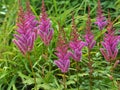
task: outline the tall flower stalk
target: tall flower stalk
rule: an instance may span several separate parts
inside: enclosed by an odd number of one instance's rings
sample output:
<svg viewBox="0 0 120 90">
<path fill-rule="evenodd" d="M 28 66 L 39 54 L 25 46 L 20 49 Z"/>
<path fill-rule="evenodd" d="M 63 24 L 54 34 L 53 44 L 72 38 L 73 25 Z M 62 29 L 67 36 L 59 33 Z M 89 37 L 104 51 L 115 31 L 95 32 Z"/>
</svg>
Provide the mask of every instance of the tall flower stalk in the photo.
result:
<svg viewBox="0 0 120 90">
<path fill-rule="evenodd" d="M 115 29 L 113 28 L 113 24 L 110 20 L 109 18 L 109 20 L 107 29 L 107 33 L 105 33 L 104 41 L 101 43 L 103 47 L 104 48 L 100 48 L 100 50 L 102 54 L 106 60 L 107 62 L 111 62 L 115 60 L 118 53 L 117 44 L 118 46 L 118 38 L 119 40 L 118 36 L 115 35 Z"/>
<path fill-rule="evenodd" d="M 68 50 L 68 45 L 65 39 L 64 33 L 65 33 L 63 29 L 63 27 L 61 31 L 60 26 L 59 24 L 59 32 L 58 41 L 55 54 L 56 54 L 58 58 L 59 59 L 54 61 L 54 63 L 59 67 L 57 68 L 61 68 L 60 69 L 63 74 L 63 80 L 64 86 L 64 90 L 66 90 L 67 87 L 65 81 L 66 83 L 66 79 L 65 75 L 68 71 L 70 66 L 70 58 L 69 60 L 70 54 Z"/>
<path fill-rule="evenodd" d="M 100 0 L 98 0 L 98 7 L 97 12 L 97 16 L 95 24 L 98 25 L 99 30 L 103 30 L 103 29 L 107 24 L 106 18 L 103 16 L 102 8 L 101 5 Z"/>
<path fill-rule="evenodd" d="M 92 81 L 92 77 L 93 69 L 92 65 L 93 63 L 91 59 L 91 51 L 94 46 L 95 46 L 96 40 L 95 42 L 94 37 L 91 31 L 91 23 L 90 12 L 90 8 L 88 5 L 88 19 L 86 23 L 86 32 L 85 39 L 87 44 L 88 52 L 88 58 L 89 62 L 88 65 L 90 72 L 89 70 L 90 82 L 90 90 L 92 90 L 92 83 L 93 85 Z"/>
<path fill-rule="evenodd" d="M 116 34 L 115 36 L 115 29 L 113 27 L 113 23 L 110 18 L 110 14 L 108 14 L 108 20 L 107 33 L 105 33 L 104 41 L 101 42 L 101 43 L 103 47 L 104 48 L 100 48 L 100 50 L 106 61 L 110 63 L 111 65 L 111 76 L 112 74 L 114 69 L 118 63 L 118 59 L 117 61 L 115 61 L 118 54 L 118 48 L 117 47 L 119 42 L 119 38 Z M 112 63 L 115 62 L 115 63 L 113 66 Z"/>
<path fill-rule="evenodd" d="M 34 44 L 34 42 L 37 36 L 36 35 L 37 32 L 35 28 L 36 28 L 37 22 L 35 19 L 35 17 L 29 9 L 31 7 L 28 7 L 26 12 L 22 10 L 24 9 L 22 7 L 21 5 L 19 6 L 18 19 L 16 25 L 17 23 L 17 34 L 14 34 L 15 39 L 13 41 L 19 49 L 23 55 L 25 55 L 29 52 L 32 51 Z M 28 6 L 29 6 L 28 2 L 27 5 Z"/>
<path fill-rule="evenodd" d="M 72 16 L 72 29 L 71 36 L 71 40 L 69 44 L 69 46 L 72 51 L 70 54 L 73 59 L 74 61 L 75 59 L 76 65 L 76 71 L 77 75 L 76 73 L 77 77 L 77 84 L 78 90 L 79 90 L 79 75 L 78 77 L 79 69 L 79 61 L 81 61 L 82 57 L 82 48 L 87 44 L 81 40 L 79 40 L 79 35 L 76 27 L 75 22 L 74 16 Z"/>
<path fill-rule="evenodd" d="M 38 33 L 41 39 L 46 46 L 48 46 L 49 45 L 51 41 L 53 36 L 53 31 L 54 33 L 52 26 L 51 28 L 51 24 L 50 19 L 49 19 L 45 9 L 44 0 L 42 0 L 42 6 L 41 10 L 40 21 L 38 27 Z"/>
<path fill-rule="evenodd" d="M 51 24 L 51 20 L 49 19 L 47 14 L 46 11 L 44 0 L 42 0 L 42 4 L 40 18 L 37 28 L 38 28 L 38 35 L 40 36 L 41 40 L 44 44 L 43 49 L 43 57 L 46 59 L 44 60 L 48 60 L 48 46 L 50 45 L 51 39 L 52 41 L 54 31 Z M 50 66 L 49 71 L 51 67 L 51 66 L 49 63 Z"/>
<path fill-rule="evenodd" d="M 69 44 L 70 49 L 72 50 L 71 57 L 77 62 L 81 61 L 82 57 L 82 50 L 85 45 L 86 47 L 86 43 L 81 40 L 79 40 L 79 36 L 78 32 L 76 28 L 74 17 L 73 15 L 72 20 L 72 29 L 71 36 L 71 40 Z"/>
<path fill-rule="evenodd" d="M 25 57 L 27 57 L 28 60 L 31 68 L 35 83 L 35 87 L 36 85 L 36 81 L 35 74 L 33 68 L 32 62 L 31 62 L 29 53 L 31 52 L 34 46 L 34 42 L 35 42 L 37 36 L 37 32 L 36 28 L 37 22 L 35 19 L 35 17 L 31 11 L 30 9 L 30 5 L 29 1 L 27 2 L 26 3 L 27 9 L 25 12 L 23 9 L 21 5 L 21 4 L 20 0 L 19 1 L 19 6 L 18 19 L 16 25 L 17 23 L 17 34 L 14 34 L 15 39 L 13 41 L 18 48 Z M 37 88 L 35 89 L 37 90 Z"/>
<path fill-rule="evenodd" d="M 102 35 L 103 37 L 102 33 L 103 35 L 103 29 L 107 24 L 107 22 L 106 18 L 103 14 L 103 13 L 100 0 L 98 0 L 97 14 L 96 22 L 95 23 L 98 27 L 99 31 L 100 29 L 100 43 L 101 41 L 103 39 Z M 99 48 L 101 44 L 99 43 Z"/>
</svg>

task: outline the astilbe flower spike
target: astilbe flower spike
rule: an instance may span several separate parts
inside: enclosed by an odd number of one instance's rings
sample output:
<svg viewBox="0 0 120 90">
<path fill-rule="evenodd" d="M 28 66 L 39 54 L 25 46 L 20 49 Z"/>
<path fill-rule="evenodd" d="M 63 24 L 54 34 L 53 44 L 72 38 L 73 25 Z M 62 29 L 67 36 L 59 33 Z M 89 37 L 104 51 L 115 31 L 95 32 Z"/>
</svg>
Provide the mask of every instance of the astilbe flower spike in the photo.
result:
<svg viewBox="0 0 120 90">
<path fill-rule="evenodd" d="M 35 40 L 37 38 L 37 34 L 38 32 L 37 31 L 37 27 L 36 27 L 38 23 L 38 21 L 34 19 L 36 18 L 33 14 L 30 8 L 30 4 L 29 0 L 26 2 L 27 11 L 25 13 L 25 17 L 28 22 L 29 22 L 28 25 L 29 25 L 29 29 L 30 31 L 35 33 Z"/>
<path fill-rule="evenodd" d="M 23 11 L 23 9 L 21 5 L 19 5 L 18 19 L 16 24 L 17 26 L 17 34 L 14 34 L 14 37 L 17 38 L 13 40 L 13 41 L 20 50 L 24 56 L 25 54 L 26 56 L 26 53 L 32 50 L 34 45 L 34 42 L 36 38 L 36 33 L 35 28 L 37 24 L 37 20 L 36 22 L 35 17 L 29 8 L 29 11 L 27 7 L 27 11 Z M 26 6 L 28 6 L 30 9 L 29 5 L 30 7 L 29 1 Z"/>
<path fill-rule="evenodd" d="M 77 31 L 75 23 L 74 16 L 72 18 L 72 29 L 71 36 L 71 40 L 69 44 L 69 46 L 72 51 L 71 56 L 75 61 L 79 62 L 81 60 L 82 54 L 82 49 L 85 45 L 86 47 L 86 43 L 81 40 L 79 40 L 79 35 Z"/>
<path fill-rule="evenodd" d="M 98 0 L 98 7 L 97 12 L 97 16 L 95 24 L 98 25 L 99 30 L 102 30 L 107 24 L 106 18 L 103 16 L 102 9 L 101 5 L 100 0 Z"/>
<path fill-rule="evenodd" d="M 85 38 L 87 45 L 90 51 L 95 45 L 96 41 L 94 40 L 94 36 L 91 31 L 91 24 L 90 11 L 90 7 L 88 7 L 88 19 L 86 23 L 86 33 Z"/>
<path fill-rule="evenodd" d="M 48 17 L 45 9 L 44 0 L 42 0 L 42 10 L 41 8 L 42 12 L 40 17 L 40 21 L 38 27 L 38 33 L 41 39 L 46 46 L 48 46 L 49 45 L 51 40 L 52 40 L 53 35 L 53 31 L 54 33 L 52 26 L 51 28 L 51 23 L 49 18 Z"/>
<path fill-rule="evenodd" d="M 59 32 L 58 41 L 55 54 L 56 54 L 58 58 L 59 59 L 54 61 L 54 62 L 58 67 L 58 69 L 59 67 L 62 73 L 67 73 L 69 69 L 70 65 L 70 58 L 69 60 L 70 54 L 68 50 L 68 44 L 67 44 L 64 36 L 63 35 L 64 33 L 60 31 Z M 60 28 L 60 25 L 59 26 Z"/>
<path fill-rule="evenodd" d="M 117 45 L 118 47 L 118 38 L 119 40 L 118 36 L 115 35 L 115 29 L 113 28 L 113 24 L 111 20 L 110 19 L 110 15 L 108 21 L 107 33 L 105 34 L 104 41 L 102 43 L 103 48 L 100 48 L 100 50 L 102 54 L 106 60 L 106 61 L 111 62 L 111 61 L 116 59 L 118 52 Z"/>
<path fill-rule="evenodd" d="M 88 6 L 88 19 L 86 23 L 86 29 L 85 40 L 87 44 L 87 50 L 88 48 L 87 54 L 88 52 L 88 57 L 89 63 L 88 61 L 89 74 L 90 80 L 89 81 L 90 85 L 88 86 L 90 86 L 90 90 L 92 90 L 93 87 L 91 86 L 93 85 L 92 78 L 93 70 L 93 66 L 92 68 L 93 63 L 91 59 L 91 49 L 95 46 L 96 40 L 95 42 L 94 37 L 91 31 L 91 24 L 90 11 L 90 6 Z"/>
</svg>

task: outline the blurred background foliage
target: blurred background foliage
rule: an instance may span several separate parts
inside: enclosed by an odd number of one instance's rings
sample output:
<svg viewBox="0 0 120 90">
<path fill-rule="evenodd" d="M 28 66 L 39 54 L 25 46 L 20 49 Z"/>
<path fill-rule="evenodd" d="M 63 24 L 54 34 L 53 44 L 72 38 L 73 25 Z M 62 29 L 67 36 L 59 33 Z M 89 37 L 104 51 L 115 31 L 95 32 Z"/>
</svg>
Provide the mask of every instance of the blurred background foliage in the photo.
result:
<svg viewBox="0 0 120 90">
<path fill-rule="evenodd" d="M 69 41 L 69 39 L 71 30 L 71 12 L 75 12 L 75 21 L 77 25 L 79 31 L 82 38 L 85 33 L 86 22 L 87 18 L 87 8 L 88 4 L 90 5 L 91 9 L 92 26 L 92 30 L 95 36 L 95 38 L 98 43 L 100 36 L 101 38 L 100 33 L 96 25 L 94 25 L 96 15 L 97 5 L 97 0 L 45 0 L 46 9 L 49 17 L 50 17 L 52 24 L 53 27 L 55 31 L 54 37 L 47 51 L 48 51 L 48 56 L 45 55 L 46 49 L 40 39 L 36 39 L 35 47 L 32 53 L 30 58 L 31 58 L 33 65 L 33 67 L 36 73 L 37 83 L 37 87 L 41 90 L 63 90 L 61 74 L 60 70 L 55 66 L 53 62 L 56 58 L 54 54 L 57 40 L 58 30 L 58 20 L 64 28 Z M 13 33 L 15 33 L 16 27 L 16 21 L 18 9 L 18 0 L 0 0 L 0 90 L 32 90 L 33 87 L 34 89 L 34 81 L 31 72 L 29 64 L 26 58 L 25 59 L 13 43 L 12 41 L 13 37 Z M 102 56 L 99 51 L 99 47 L 96 45 L 92 52 L 94 72 L 93 75 L 93 81 L 94 85 L 93 86 L 93 90 L 118 90 L 118 83 L 120 83 L 120 65 L 115 69 L 115 73 L 114 76 L 116 77 L 113 82 L 109 79 L 110 73 L 109 71 L 110 67 L 108 63 L 106 62 Z M 119 29 L 120 31 L 120 0 L 101 0 L 101 3 L 104 14 L 107 18 L 108 10 L 109 8 L 111 16 L 111 17 L 114 22 L 115 19 L 114 26 L 118 32 Z M 80 79 L 79 83 L 80 85 L 80 90 L 88 90 L 89 88 L 89 70 L 86 63 L 88 62 L 87 57 L 86 50 L 87 52 L 86 48 L 84 48 L 83 53 L 83 58 L 82 62 L 79 63 L 80 67 L 81 67 L 79 75 Z M 68 90 L 77 90 L 76 83 L 75 66 L 75 62 L 71 60 L 71 66 L 70 71 L 67 75 L 68 81 L 67 79 Z M 39 15 L 41 10 L 41 0 L 30 0 L 31 8 L 33 12 L 36 16 L 37 18 L 35 19 L 39 19 Z M 23 8 L 25 9 L 25 1 L 27 0 L 21 0 Z M 118 55 L 119 59 L 120 55 Z"/>
</svg>

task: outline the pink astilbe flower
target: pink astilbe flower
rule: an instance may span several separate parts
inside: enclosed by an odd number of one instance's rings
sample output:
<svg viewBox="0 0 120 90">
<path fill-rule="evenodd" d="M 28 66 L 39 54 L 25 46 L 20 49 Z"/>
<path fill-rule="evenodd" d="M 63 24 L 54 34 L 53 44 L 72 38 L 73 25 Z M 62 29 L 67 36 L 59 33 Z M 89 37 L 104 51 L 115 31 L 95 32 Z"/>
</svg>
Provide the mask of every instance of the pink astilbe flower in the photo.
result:
<svg viewBox="0 0 120 90">
<path fill-rule="evenodd" d="M 69 46 L 72 51 L 72 53 L 70 53 L 72 58 L 76 61 L 79 62 L 81 60 L 82 54 L 82 48 L 87 44 L 81 40 L 79 40 L 79 34 L 78 34 L 74 20 L 74 15 L 72 18 L 72 28 L 71 37 L 72 37 L 70 42 L 69 45 Z"/>
<path fill-rule="evenodd" d="M 40 22 L 38 26 L 39 31 L 38 32 L 39 35 L 41 39 L 44 43 L 47 47 L 49 45 L 51 40 L 53 36 L 53 28 L 51 27 L 51 23 L 49 18 L 48 17 L 46 13 L 44 2 L 44 0 L 42 0 L 42 12 L 40 18 Z"/>
<path fill-rule="evenodd" d="M 91 31 L 91 24 L 90 11 L 90 6 L 88 9 L 88 19 L 86 23 L 86 33 L 85 38 L 87 45 L 90 51 L 92 48 L 93 48 L 96 42 L 94 39 L 94 37 Z"/>
<path fill-rule="evenodd" d="M 56 49 L 56 53 L 54 54 L 56 54 L 58 58 L 59 59 L 54 61 L 54 62 L 58 67 L 59 69 L 60 67 L 61 72 L 64 73 L 68 72 L 70 65 L 70 61 L 69 56 L 70 58 L 70 53 L 68 51 L 68 44 L 66 42 L 64 36 L 63 38 L 63 33 L 59 31 L 60 32 L 58 37 L 58 41 Z"/>
<path fill-rule="evenodd" d="M 103 48 L 100 48 L 100 50 L 102 54 L 106 60 L 106 61 L 111 62 L 111 61 L 116 59 L 118 52 L 117 45 L 118 47 L 118 36 L 115 36 L 115 31 L 113 27 L 113 24 L 110 20 L 110 16 L 108 22 L 107 33 L 105 34 L 104 41 L 102 43 Z"/>
<path fill-rule="evenodd" d="M 13 41 L 20 50 L 24 56 L 25 54 L 26 56 L 26 53 L 32 50 L 34 45 L 34 42 L 36 38 L 36 32 L 35 27 L 37 24 L 37 20 L 36 22 L 35 17 L 32 13 L 31 10 L 27 8 L 27 10 L 28 11 L 24 12 L 22 7 L 20 4 L 19 9 L 18 16 L 17 25 L 18 29 L 17 27 L 17 34 L 14 34 L 14 37 L 17 38 L 13 40 Z M 27 5 L 30 9 L 29 5 L 30 5 L 28 1 Z"/>
<path fill-rule="evenodd" d="M 98 0 L 98 7 L 97 12 L 97 16 L 95 24 L 98 25 L 100 31 L 101 30 L 107 25 L 107 23 L 106 18 L 103 16 L 102 9 L 101 5 L 100 0 Z"/>
<path fill-rule="evenodd" d="M 30 22 L 29 23 L 25 23 L 30 27 L 28 27 L 30 31 L 35 33 L 35 38 L 37 38 L 37 27 L 36 27 L 38 23 L 38 21 L 34 19 L 36 18 L 33 14 L 30 8 L 30 4 L 29 0 L 26 4 L 27 9 L 25 13 L 25 17 L 26 21 Z"/>
</svg>

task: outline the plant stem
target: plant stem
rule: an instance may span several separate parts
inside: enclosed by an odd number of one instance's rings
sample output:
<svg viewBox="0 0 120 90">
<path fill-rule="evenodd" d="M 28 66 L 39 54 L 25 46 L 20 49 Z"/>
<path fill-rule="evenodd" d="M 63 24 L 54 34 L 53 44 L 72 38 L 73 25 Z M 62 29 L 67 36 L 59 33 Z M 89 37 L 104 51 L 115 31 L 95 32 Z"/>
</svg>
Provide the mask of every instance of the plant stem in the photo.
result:
<svg viewBox="0 0 120 90">
<path fill-rule="evenodd" d="M 110 60 L 110 67 L 111 65 L 110 72 L 113 79 L 113 73 L 114 69 L 112 65 L 112 60 Z"/>
<path fill-rule="evenodd" d="M 110 78 L 113 82 L 112 81 L 113 85 L 115 85 L 114 82 L 114 66 L 112 65 L 112 61 L 114 60 L 110 60 L 111 70 L 110 68 L 111 77 Z M 118 88 L 118 90 L 119 90 L 119 89 Z"/>
<path fill-rule="evenodd" d="M 78 90 L 79 90 L 79 78 L 78 74 L 79 68 L 78 62 L 76 62 L 76 71 L 77 83 Z"/>
<path fill-rule="evenodd" d="M 91 58 L 90 55 L 90 48 L 88 46 L 88 53 L 89 65 L 88 63 L 89 69 L 89 73 L 90 81 L 89 79 L 90 86 L 90 90 L 92 90 L 92 75 L 93 71 Z"/>
<path fill-rule="evenodd" d="M 36 90 L 37 90 L 37 84 L 36 80 L 35 73 L 33 69 L 33 67 L 30 57 L 29 53 L 28 56 L 29 57 L 27 57 L 32 71 L 33 79 L 34 77 L 35 86 Z"/>
<path fill-rule="evenodd" d="M 99 51 L 101 47 L 101 42 L 103 38 L 102 35 L 103 31 L 101 29 L 100 32 L 100 38 L 99 47 Z M 98 81 L 100 81 L 100 76 L 98 72 Z M 99 87 L 100 89 L 100 86 Z"/>
<path fill-rule="evenodd" d="M 103 33 L 101 29 L 100 33 L 100 37 L 99 48 L 101 47 L 101 42 L 103 38 L 102 37 L 102 33 Z"/>
<path fill-rule="evenodd" d="M 63 80 L 64 90 L 66 90 L 66 81 L 65 72 L 63 75 Z"/>
</svg>

